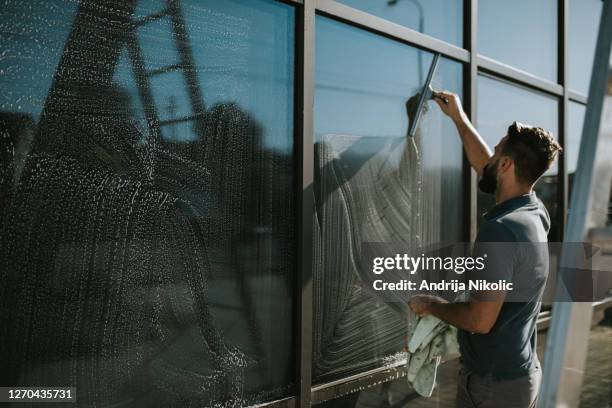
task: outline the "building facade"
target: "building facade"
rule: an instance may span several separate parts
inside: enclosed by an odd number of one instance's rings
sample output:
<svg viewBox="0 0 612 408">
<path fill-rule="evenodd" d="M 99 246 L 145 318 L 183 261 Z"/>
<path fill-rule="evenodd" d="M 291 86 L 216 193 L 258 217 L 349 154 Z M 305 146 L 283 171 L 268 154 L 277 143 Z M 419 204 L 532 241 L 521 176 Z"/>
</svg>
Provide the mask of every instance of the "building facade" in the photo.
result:
<svg viewBox="0 0 612 408">
<path fill-rule="evenodd" d="M 598 0 L 194 0 L 54 0 L 8 1 L 3 9 L 0 24 L 0 101 L 1 281 L 2 361 L 0 383 L 20 385 L 54 384 L 75 386 L 83 405 L 294 406 L 356 404 L 361 390 L 377 386 L 388 396 L 402 379 L 407 324 L 400 311 L 365 294 L 359 283 L 359 252 L 363 242 L 399 240 L 409 246 L 474 239 L 481 214 L 493 203 L 479 194 L 452 123 L 432 103 L 423 111 L 415 137 L 406 137 L 416 102 L 435 54 L 441 56 L 431 87 L 456 92 L 486 142 L 495 146 L 513 120 L 550 129 L 566 151 L 535 187 L 554 220 L 549 240 L 561 241 L 568 212 L 568 198 L 576 165 L 602 1 Z"/>
</svg>

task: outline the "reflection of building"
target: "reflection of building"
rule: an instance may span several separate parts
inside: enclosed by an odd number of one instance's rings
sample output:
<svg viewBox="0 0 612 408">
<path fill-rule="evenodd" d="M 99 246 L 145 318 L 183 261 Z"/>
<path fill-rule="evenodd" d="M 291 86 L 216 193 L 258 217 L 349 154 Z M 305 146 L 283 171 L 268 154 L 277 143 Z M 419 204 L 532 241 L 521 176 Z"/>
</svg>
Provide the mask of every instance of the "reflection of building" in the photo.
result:
<svg viewBox="0 0 612 408">
<path fill-rule="evenodd" d="M 565 122 L 566 107 L 585 104 L 589 57 L 574 57 L 591 49 L 593 25 L 579 19 L 595 13 L 600 0 L 479 2 L 479 33 L 467 0 L 421 1 L 423 13 L 400 14 L 384 0 L 318 1 L 319 15 L 300 20 L 305 0 L 120 1 L 116 0 L 68 2 L 9 0 L 0 19 L 0 50 L 9 62 L 0 79 L 0 214 L 0 322 L 4 336 L 0 336 L 0 383 L 7 385 L 71 384 L 77 387 L 82 404 L 241 406 L 255 404 L 297 405 L 298 400 L 340 404 L 365 398 L 355 391 L 383 382 L 381 396 L 394 400 L 389 378 L 401 376 L 405 325 L 397 311 L 361 293 L 356 275 L 360 243 L 367 239 L 395 239 L 409 243 L 472 239 L 486 198 L 476 198 L 452 124 L 433 107 L 424 114 L 415 146 L 404 138 L 408 122 L 405 101 L 422 86 L 419 71 L 437 51 L 443 55 L 433 85 L 461 94 L 487 141 L 495 144 L 513 119 L 549 128 L 568 149 L 570 139 L 580 137 Z M 566 161 L 539 182 L 538 193 L 555 218 L 554 240 L 562 237 L 571 177 Z M 557 42 L 566 30 L 570 46 L 561 56 L 572 67 L 570 76 L 558 77 Z M 301 98 L 314 90 L 314 112 Z M 315 66 L 301 54 L 314 46 Z M 463 33 L 479 35 L 475 49 Z M 557 25 L 563 15 L 570 17 L 567 30 Z M 303 32 L 317 32 L 313 42 Z M 454 380 L 442 377 L 442 387 Z"/>
</svg>

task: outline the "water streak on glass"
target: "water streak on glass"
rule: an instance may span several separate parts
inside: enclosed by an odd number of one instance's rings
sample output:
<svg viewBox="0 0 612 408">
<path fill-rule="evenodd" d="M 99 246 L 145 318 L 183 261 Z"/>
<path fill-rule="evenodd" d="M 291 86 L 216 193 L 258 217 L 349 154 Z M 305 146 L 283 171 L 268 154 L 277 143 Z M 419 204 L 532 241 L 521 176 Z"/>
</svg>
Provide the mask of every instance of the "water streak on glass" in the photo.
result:
<svg viewBox="0 0 612 408">
<path fill-rule="evenodd" d="M 77 399 L 82 406 L 245 406 L 294 394 L 293 331 L 293 274 L 296 256 L 293 143 L 294 8 L 271 0 L 97 1 L 5 1 L 0 22 L 0 282 L 0 384 L 27 386 L 53 385 L 77 387 Z"/>
</svg>

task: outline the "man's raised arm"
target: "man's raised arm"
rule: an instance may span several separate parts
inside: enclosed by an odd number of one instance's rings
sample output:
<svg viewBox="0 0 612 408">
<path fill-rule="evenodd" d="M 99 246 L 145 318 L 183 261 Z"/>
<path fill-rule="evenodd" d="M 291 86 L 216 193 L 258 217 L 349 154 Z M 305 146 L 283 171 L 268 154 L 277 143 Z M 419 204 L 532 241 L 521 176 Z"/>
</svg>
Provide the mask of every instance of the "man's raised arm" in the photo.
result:
<svg viewBox="0 0 612 408">
<path fill-rule="evenodd" d="M 485 166 L 492 154 L 489 148 L 469 120 L 462 107 L 459 97 L 453 93 L 440 91 L 433 93 L 434 99 L 444 113 L 452 119 L 456 126 L 464 147 L 469 162 L 480 177 Z"/>
</svg>

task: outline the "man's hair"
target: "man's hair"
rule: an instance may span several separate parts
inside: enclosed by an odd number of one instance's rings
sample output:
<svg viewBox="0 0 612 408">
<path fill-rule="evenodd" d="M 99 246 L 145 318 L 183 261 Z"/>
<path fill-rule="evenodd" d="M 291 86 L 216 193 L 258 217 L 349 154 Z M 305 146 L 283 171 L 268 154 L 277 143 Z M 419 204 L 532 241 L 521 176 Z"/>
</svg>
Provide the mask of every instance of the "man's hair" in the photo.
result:
<svg viewBox="0 0 612 408">
<path fill-rule="evenodd" d="M 508 136 L 502 146 L 502 155 L 511 157 L 515 164 L 515 174 L 518 181 L 527 184 L 534 184 L 551 166 L 558 153 L 562 152 L 562 148 L 555 140 L 551 133 L 539 127 L 534 127 L 522 124 L 518 122 L 514 122 L 508 129 Z"/>
</svg>

